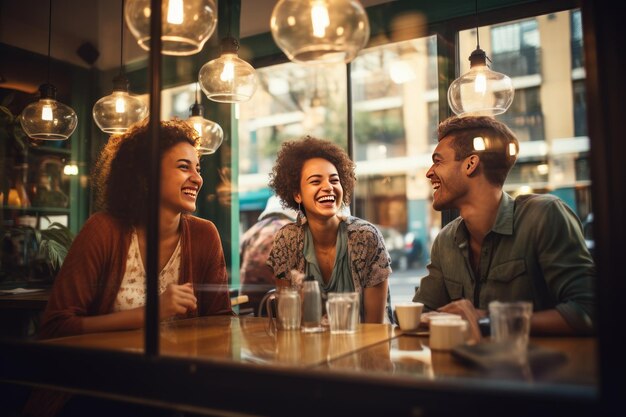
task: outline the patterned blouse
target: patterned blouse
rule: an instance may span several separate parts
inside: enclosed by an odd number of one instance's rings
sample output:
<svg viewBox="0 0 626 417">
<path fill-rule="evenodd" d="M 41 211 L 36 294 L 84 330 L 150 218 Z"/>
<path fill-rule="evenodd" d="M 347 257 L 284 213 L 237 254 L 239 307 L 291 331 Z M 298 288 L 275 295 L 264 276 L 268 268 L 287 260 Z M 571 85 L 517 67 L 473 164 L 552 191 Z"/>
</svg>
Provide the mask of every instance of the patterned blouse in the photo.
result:
<svg viewBox="0 0 626 417">
<path fill-rule="evenodd" d="M 133 230 L 124 276 L 114 304 L 113 311 L 118 312 L 146 305 L 146 276 L 139 248 L 137 233 Z M 180 239 L 172 255 L 163 269 L 159 274 L 159 295 L 163 293 L 169 284 L 174 284 L 178 283 L 180 270 L 181 252 L 181 244 Z"/>
<path fill-rule="evenodd" d="M 355 291 L 362 293 L 362 288 L 373 287 L 388 279 L 391 272 L 391 262 L 390 257 L 385 247 L 383 238 L 380 232 L 373 224 L 356 217 L 349 216 L 344 219 L 347 225 L 348 245 L 348 251 L 350 262 L 350 269 Z M 287 279 L 291 270 L 295 269 L 304 273 L 305 269 L 304 244 L 304 228 L 307 222 L 300 221 L 296 223 L 289 223 L 279 230 L 274 239 L 273 246 L 266 264 L 271 267 L 277 279 Z M 388 291 L 387 304 L 387 314 L 389 321 L 393 323 L 390 306 L 390 297 Z"/>
</svg>

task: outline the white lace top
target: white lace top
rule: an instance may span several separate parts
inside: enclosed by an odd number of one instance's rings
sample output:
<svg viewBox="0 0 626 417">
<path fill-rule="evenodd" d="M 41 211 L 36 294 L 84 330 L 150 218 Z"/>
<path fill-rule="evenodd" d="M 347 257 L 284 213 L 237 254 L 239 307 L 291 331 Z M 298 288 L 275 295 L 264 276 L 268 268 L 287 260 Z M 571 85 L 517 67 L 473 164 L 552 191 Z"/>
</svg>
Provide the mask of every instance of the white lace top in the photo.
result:
<svg viewBox="0 0 626 417">
<path fill-rule="evenodd" d="M 113 307 L 113 311 L 116 312 L 144 306 L 146 302 L 146 276 L 139 248 L 137 233 L 133 230 L 124 276 Z M 180 273 L 181 251 L 180 238 L 172 255 L 165 266 L 160 272 L 159 277 L 159 295 L 163 293 L 169 284 L 178 282 Z"/>
</svg>

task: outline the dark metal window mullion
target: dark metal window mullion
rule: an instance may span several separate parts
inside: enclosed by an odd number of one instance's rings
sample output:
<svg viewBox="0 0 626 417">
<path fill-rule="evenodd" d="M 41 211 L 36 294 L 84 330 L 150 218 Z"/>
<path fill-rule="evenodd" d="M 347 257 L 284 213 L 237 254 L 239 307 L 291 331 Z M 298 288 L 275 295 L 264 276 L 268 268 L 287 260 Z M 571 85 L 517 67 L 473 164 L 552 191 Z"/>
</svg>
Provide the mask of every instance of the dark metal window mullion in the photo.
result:
<svg viewBox="0 0 626 417">
<path fill-rule="evenodd" d="M 161 21 L 162 17 L 161 0 L 151 0 L 151 17 L 149 65 L 150 103 L 149 129 L 151 138 L 150 144 L 147 150 L 147 155 L 150 159 L 149 194 L 148 192 L 149 207 L 146 226 L 147 252 L 146 288 L 147 290 L 145 316 L 145 356 L 159 356 L 159 310 L 158 287 L 159 231 L 160 157 L 159 138 L 161 99 Z"/>
<path fill-rule="evenodd" d="M 449 26 L 445 25 L 439 30 L 436 30 L 437 36 L 437 51 L 438 57 L 437 64 L 439 77 L 438 86 L 439 108 L 439 121 L 442 121 L 451 115 L 451 111 L 448 104 L 447 91 L 450 84 L 456 77 L 459 72 L 458 51 L 459 47 L 458 36 L 458 32 L 451 30 Z M 458 210 L 444 210 L 442 213 L 441 225 L 444 226 L 454 219 L 459 216 Z M 431 133 L 436 135 L 436 132 Z"/>
</svg>

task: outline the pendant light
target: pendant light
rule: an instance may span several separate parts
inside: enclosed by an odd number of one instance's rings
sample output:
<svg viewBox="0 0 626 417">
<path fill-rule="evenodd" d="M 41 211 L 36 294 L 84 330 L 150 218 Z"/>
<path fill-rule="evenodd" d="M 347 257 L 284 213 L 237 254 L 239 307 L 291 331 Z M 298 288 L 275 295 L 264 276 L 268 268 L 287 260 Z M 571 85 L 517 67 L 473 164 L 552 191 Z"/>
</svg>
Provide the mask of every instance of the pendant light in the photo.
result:
<svg viewBox="0 0 626 417">
<path fill-rule="evenodd" d="M 49 7 L 48 55 L 47 62 L 47 82 L 39 87 L 40 97 L 39 102 L 29 104 L 22 112 L 20 116 L 20 123 L 24 131 L 30 138 L 40 140 L 67 140 L 77 127 L 78 121 L 77 116 L 72 108 L 56 100 L 57 89 L 50 83 L 51 49 L 52 0 L 49 0 Z"/>
<path fill-rule="evenodd" d="M 221 40 L 221 54 L 219 58 L 210 61 L 202 66 L 199 72 L 199 82 L 202 89 L 209 99 L 217 102 L 230 103 L 235 103 L 248 101 L 252 97 L 256 90 L 257 84 L 257 77 L 254 68 L 248 63 L 238 57 L 239 42 L 231 36 L 230 29 L 231 12 L 230 9 L 230 2 L 226 2 L 226 14 L 228 21 L 228 27 L 227 36 Z"/>
<path fill-rule="evenodd" d="M 204 109 L 203 107 L 199 102 L 198 94 L 199 96 L 198 86 L 196 85 L 195 103 L 190 108 L 190 116 L 186 121 L 189 125 L 195 129 L 200 138 L 199 144 L 197 146 L 198 153 L 201 155 L 206 155 L 215 153 L 222 143 L 224 135 L 223 130 L 220 125 L 203 117 Z"/>
<path fill-rule="evenodd" d="M 136 96 L 129 94 L 129 82 L 124 73 L 123 66 L 124 24 L 123 16 L 124 6 L 124 0 L 121 0 L 122 6 L 120 24 L 120 74 L 113 79 L 113 93 L 97 101 L 93 107 L 92 113 L 95 122 L 102 131 L 109 134 L 120 134 L 125 132 L 131 125 L 144 119 L 148 114 L 148 110 L 146 104 Z"/>
<path fill-rule="evenodd" d="M 215 0 L 162 0 L 162 13 L 164 20 L 162 26 L 162 54 L 178 56 L 192 55 L 202 50 L 203 46 L 213 33 L 217 25 L 217 13 Z M 131 32 L 136 39 L 140 47 L 149 51 L 150 39 L 150 28 L 151 0 L 128 0 L 125 6 L 125 18 Z"/>
<path fill-rule="evenodd" d="M 274 7 L 270 21 L 271 31 L 275 42 L 291 61 L 301 63 L 330 62 L 351 62 L 362 48 L 367 44 L 370 34 L 370 28 L 367 14 L 359 1 L 353 0 L 280 0 Z"/>
<path fill-rule="evenodd" d="M 480 48 L 479 39 L 478 24 L 476 24 L 476 32 L 477 46 L 470 56 L 470 70 L 452 82 L 448 90 L 448 98 L 449 106 L 455 114 L 460 116 L 469 114 L 493 116 L 504 113 L 511 106 L 514 96 L 514 90 L 511 79 L 505 75 L 491 70 L 487 64 L 488 58 L 485 52 Z M 476 0 L 476 22 L 478 19 L 478 5 Z"/>
</svg>

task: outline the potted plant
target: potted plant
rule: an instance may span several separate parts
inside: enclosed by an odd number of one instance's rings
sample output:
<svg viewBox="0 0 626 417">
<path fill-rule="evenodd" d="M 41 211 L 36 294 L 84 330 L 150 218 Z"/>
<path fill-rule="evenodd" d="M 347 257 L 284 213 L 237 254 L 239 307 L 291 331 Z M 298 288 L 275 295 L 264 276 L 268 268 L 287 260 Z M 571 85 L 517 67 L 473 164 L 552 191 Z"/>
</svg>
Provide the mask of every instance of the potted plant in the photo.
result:
<svg viewBox="0 0 626 417">
<path fill-rule="evenodd" d="M 37 280 L 51 282 L 59 271 L 74 239 L 74 235 L 69 228 L 59 223 L 55 222 L 50 224 L 48 228 L 44 230 L 36 230 L 35 233 L 38 249 L 38 253 L 36 258 L 33 263 L 33 269 L 31 277 Z"/>
</svg>

